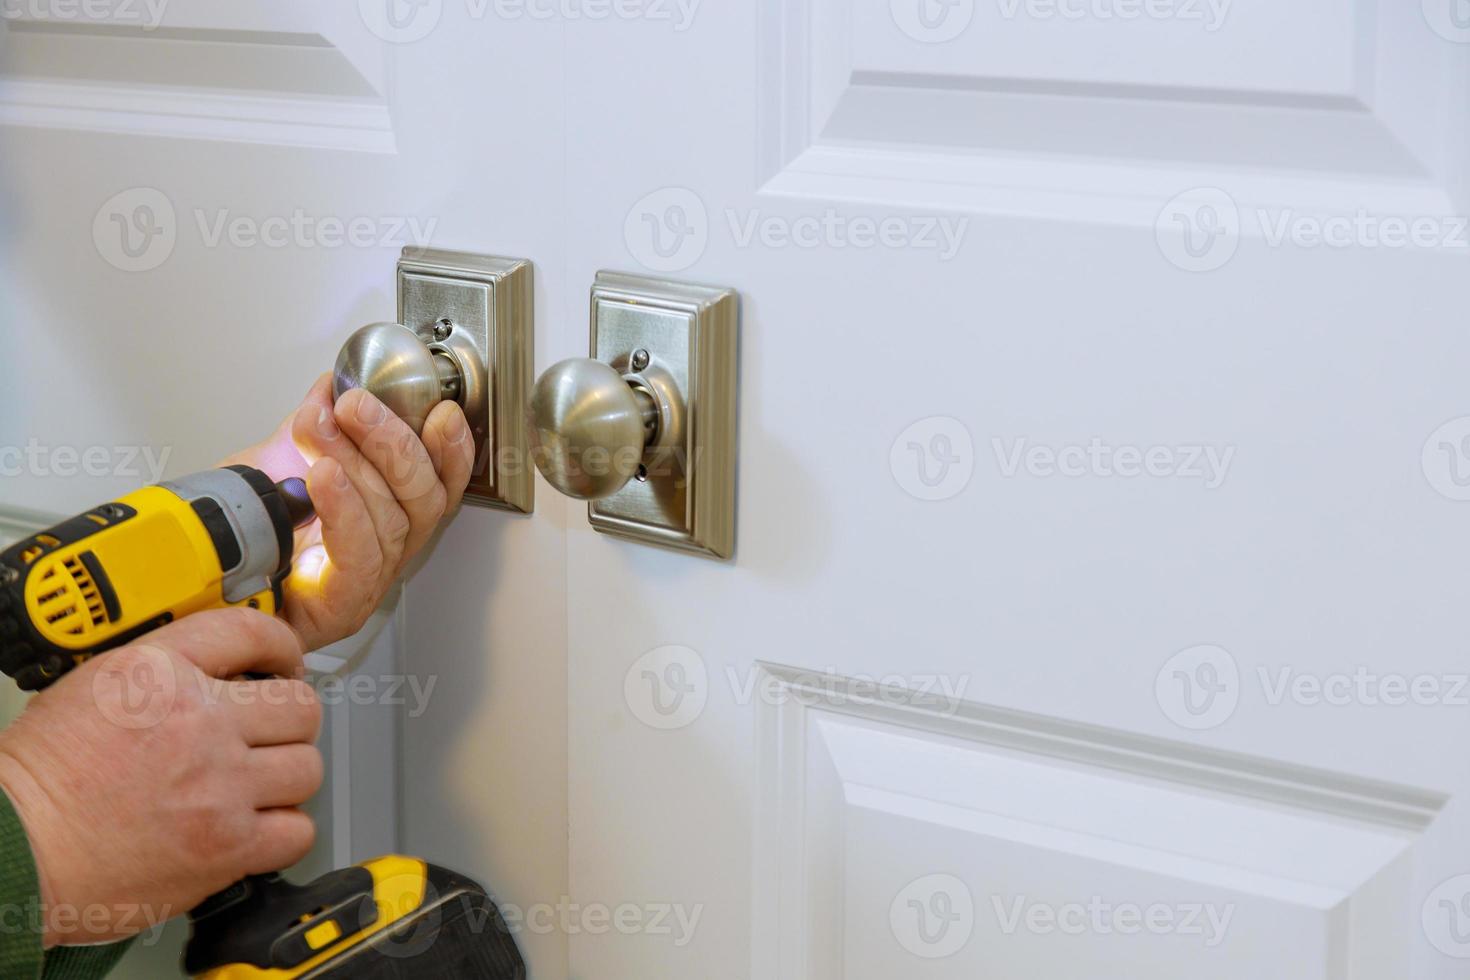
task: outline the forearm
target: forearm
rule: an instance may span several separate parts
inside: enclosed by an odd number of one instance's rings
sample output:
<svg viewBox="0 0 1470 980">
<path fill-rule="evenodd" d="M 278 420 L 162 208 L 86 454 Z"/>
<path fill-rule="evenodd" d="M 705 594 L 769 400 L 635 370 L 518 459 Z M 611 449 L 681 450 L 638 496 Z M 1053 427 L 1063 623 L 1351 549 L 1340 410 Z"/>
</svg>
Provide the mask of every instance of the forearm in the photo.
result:
<svg viewBox="0 0 1470 980">
<path fill-rule="evenodd" d="M 125 953 L 128 943 L 116 943 L 105 946 L 58 946 L 47 952 L 44 947 L 44 928 L 39 877 L 26 831 L 8 796 L 0 790 L 0 977 L 12 980 L 92 980 L 105 976 Z"/>
</svg>

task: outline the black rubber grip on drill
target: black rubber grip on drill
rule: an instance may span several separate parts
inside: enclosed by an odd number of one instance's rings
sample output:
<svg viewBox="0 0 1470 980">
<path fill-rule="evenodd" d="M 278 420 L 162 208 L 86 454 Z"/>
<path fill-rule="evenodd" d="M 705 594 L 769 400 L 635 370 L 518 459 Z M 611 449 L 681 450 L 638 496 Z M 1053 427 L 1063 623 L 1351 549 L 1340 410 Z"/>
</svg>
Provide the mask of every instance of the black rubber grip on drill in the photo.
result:
<svg viewBox="0 0 1470 980">
<path fill-rule="evenodd" d="M 290 969 L 314 956 L 305 940 L 304 923 L 316 924 L 322 910 L 340 910 L 339 933 L 346 937 L 373 924 L 377 917 L 373 876 L 362 867 L 351 867 L 324 876 L 305 886 L 295 886 L 278 874 L 250 876 L 211 898 L 190 913 L 191 935 L 185 957 L 185 971 L 193 977 L 230 964 L 247 964 L 262 969 Z"/>
<path fill-rule="evenodd" d="M 57 646 L 44 637 L 32 620 L 25 603 L 25 589 L 30 569 L 48 554 L 81 541 L 136 516 L 136 509 L 116 502 L 102 505 L 16 543 L 0 553 L 0 671 L 13 678 L 22 690 L 37 691 L 45 688 L 74 667 L 79 657 L 83 659 L 124 644 L 168 621 L 172 617 L 163 617 L 89 648 L 75 651 Z M 83 555 L 83 562 L 95 579 L 108 587 L 101 592 L 109 617 L 114 621 L 122 617 L 117 598 L 94 556 L 89 564 Z M 30 562 L 24 557 L 33 552 Z"/>
<path fill-rule="evenodd" d="M 227 574 L 237 568 L 243 560 L 244 556 L 239 540 L 227 514 L 215 498 L 206 496 L 194 500 L 189 504 L 209 535 L 219 561 L 222 572 Z"/>
</svg>

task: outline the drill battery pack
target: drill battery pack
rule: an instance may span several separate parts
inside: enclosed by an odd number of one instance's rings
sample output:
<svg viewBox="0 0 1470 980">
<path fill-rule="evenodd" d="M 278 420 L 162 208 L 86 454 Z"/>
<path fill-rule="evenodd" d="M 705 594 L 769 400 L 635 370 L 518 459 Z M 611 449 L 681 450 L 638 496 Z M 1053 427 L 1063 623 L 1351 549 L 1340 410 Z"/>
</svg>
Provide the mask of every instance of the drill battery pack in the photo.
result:
<svg viewBox="0 0 1470 980">
<path fill-rule="evenodd" d="M 278 875 L 249 878 L 192 912 L 192 934 L 185 953 L 184 972 L 198 980 L 419 980 L 525 980 L 526 968 L 504 918 L 484 890 L 468 878 L 412 858 L 389 856 L 327 875 L 307 885 L 295 886 Z"/>
</svg>

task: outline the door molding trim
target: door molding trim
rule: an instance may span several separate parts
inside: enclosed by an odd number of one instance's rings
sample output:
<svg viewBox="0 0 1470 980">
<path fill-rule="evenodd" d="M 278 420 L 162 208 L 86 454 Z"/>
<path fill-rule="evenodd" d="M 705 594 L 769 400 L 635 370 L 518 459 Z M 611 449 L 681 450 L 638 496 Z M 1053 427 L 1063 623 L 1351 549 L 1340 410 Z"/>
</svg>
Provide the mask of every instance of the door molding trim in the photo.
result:
<svg viewBox="0 0 1470 980">
<path fill-rule="evenodd" d="M 995 862 L 1022 861 L 1037 886 L 1062 891 L 1107 866 L 1126 883 L 1169 882 L 1240 905 L 1248 922 L 1271 922 L 1273 908 L 1308 923 L 1292 952 L 1304 961 L 1358 964 L 1375 949 L 1402 967 L 1409 956 L 1401 915 L 1413 905 L 1416 845 L 1449 800 L 1441 793 L 1159 738 L 762 662 L 757 677 L 752 933 L 753 975 L 780 980 L 827 980 L 846 975 L 844 931 L 855 916 L 869 916 L 900 902 L 907 889 L 941 866 L 981 903 L 996 896 L 984 870 Z"/>
<path fill-rule="evenodd" d="M 355 63 L 350 52 L 319 33 L 290 30 L 241 31 L 216 28 L 139 27 L 116 24 L 80 24 L 20 18 L 0 25 L 7 57 L 0 83 L 0 123 L 45 128 L 383 153 L 397 152 L 385 78 L 372 65 Z"/>
<path fill-rule="evenodd" d="M 162 91 L 9 79 L 0 82 L 0 124 L 106 133 L 293 146 L 390 154 L 397 152 L 389 107 L 384 103 L 210 92 L 185 89 Z"/>
</svg>

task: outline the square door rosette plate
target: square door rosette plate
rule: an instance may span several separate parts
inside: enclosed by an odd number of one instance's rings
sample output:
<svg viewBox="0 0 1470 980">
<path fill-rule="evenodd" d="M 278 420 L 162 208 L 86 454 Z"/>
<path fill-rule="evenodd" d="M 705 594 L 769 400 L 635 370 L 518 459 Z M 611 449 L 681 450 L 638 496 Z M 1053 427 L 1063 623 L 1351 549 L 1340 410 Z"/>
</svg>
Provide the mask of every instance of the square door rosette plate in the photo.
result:
<svg viewBox="0 0 1470 980">
<path fill-rule="evenodd" d="M 434 350 L 447 350 L 463 363 L 478 362 L 484 370 L 466 372 L 464 404 L 477 406 L 469 420 L 478 447 L 475 465 L 465 497 L 467 502 L 525 513 L 534 509 L 534 473 L 528 450 L 526 400 L 533 364 L 533 287 L 530 261 L 435 249 L 405 249 L 398 264 L 398 320 Z"/>
<path fill-rule="evenodd" d="M 613 495 L 589 503 L 589 521 L 599 532 L 725 560 L 733 555 L 735 538 L 736 413 L 739 301 L 735 291 L 610 272 L 600 272 L 591 294 L 591 358 L 608 364 L 627 378 L 648 377 L 650 390 L 671 387 L 683 396 L 677 424 L 661 432 L 655 444 L 647 447 L 638 475 Z"/>
</svg>

